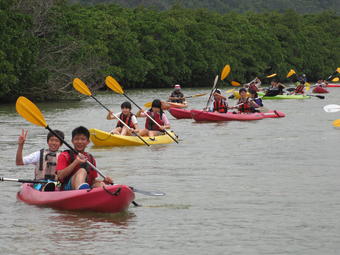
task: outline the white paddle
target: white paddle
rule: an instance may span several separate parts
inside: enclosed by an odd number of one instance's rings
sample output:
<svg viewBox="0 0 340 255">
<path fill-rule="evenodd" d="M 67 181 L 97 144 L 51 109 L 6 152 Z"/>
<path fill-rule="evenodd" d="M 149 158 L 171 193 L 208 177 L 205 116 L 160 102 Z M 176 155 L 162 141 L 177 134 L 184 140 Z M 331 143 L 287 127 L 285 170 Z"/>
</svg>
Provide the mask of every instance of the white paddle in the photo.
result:
<svg viewBox="0 0 340 255">
<path fill-rule="evenodd" d="M 331 113 L 340 111 L 340 105 L 334 104 L 330 104 L 323 107 L 323 108 L 325 112 Z"/>
</svg>

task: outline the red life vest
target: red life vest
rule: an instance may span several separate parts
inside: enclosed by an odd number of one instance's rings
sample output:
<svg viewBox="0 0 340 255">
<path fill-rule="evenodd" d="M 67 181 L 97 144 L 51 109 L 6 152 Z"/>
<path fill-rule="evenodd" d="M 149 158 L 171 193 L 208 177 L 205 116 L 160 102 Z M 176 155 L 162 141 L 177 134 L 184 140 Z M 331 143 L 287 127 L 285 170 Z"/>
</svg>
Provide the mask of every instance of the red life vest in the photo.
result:
<svg viewBox="0 0 340 255">
<path fill-rule="evenodd" d="M 303 94 L 304 92 L 304 85 L 300 84 L 302 85 L 298 85 L 295 90 L 295 94 Z"/>
<path fill-rule="evenodd" d="M 62 182 L 62 184 L 61 189 L 64 190 L 64 186 L 68 183 L 71 178 L 80 168 L 84 168 L 87 172 L 88 173 L 87 176 L 86 181 L 90 186 L 93 184 L 92 182 L 88 177 L 90 173 L 90 171 L 96 171 L 86 163 L 84 163 L 75 167 L 71 173 L 71 174 L 66 177 Z M 77 156 L 73 151 L 69 150 L 64 150 L 69 154 L 70 158 L 69 161 L 69 165 L 74 161 L 76 156 Z M 94 165 L 95 163 L 92 154 L 85 152 L 83 152 L 83 155 L 86 156 L 88 161 Z"/>
<path fill-rule="evenodd" d="M 258 92 L 259 90 L 257 86 L 256 87 L 255 83 L 251 83 L 249 86 L 248 91 L 253 91 Z"/>
<path fill-rule="evenodd" d="M 244 112 L 249 113 L 247 112 L 252 112 L 252 107 L 249 101 L 249 99 L 248 97 L 244 103 L 241 99 L 239 99 L 238 104 L 243 104 L 239 106 L 239 110 L 240 112 Z"/>
<path fill-rule="evenodd" d="M 145 124 L 145 128 L 149 130 L 157 131 L 161 131 L 161 129 L 151 120 L 147 117 Z M 147 114 L 155 120 L 158 124 L 162 126 L 164 125 L 164 121 L 162 119 L 160 114 L 154 112 L 148 111 Z"/>
<path fill-rule="evenodd" d="M 213 111 L 218 111 L 220 113 L 226 113 L 228 110 L 228 106 L 225 100 L 223 99 L 219 99 L 221 100 L 215 100 L 214 103 L 213 107 Z"/>
<path fill-rule="evenodd" d="M 133 123 L 132 121 L 132 117 L 135 115 L 131 113 L 128 116 L 123 114 L 122 112 L 119 117 L 121 120 L 131 128 L 135 128 Z M 124 126 L 122 122 L 121 121 L 117 121 L 119 122 L 117 123 L 116 128 L 119 127 L 123 128 L 122 127 Z"/>
</svg>

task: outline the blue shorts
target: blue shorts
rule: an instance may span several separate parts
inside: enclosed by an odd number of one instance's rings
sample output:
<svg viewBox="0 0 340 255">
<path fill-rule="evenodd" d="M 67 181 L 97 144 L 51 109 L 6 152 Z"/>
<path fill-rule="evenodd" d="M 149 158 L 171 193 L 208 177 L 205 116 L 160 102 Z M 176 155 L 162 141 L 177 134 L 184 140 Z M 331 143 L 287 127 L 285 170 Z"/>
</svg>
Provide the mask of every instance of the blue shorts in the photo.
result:
<svg viewBox="0 0 340 255">
<path fill-rule="evenodd" d="M 68 182 L 64 185 L 64 190 L 73 190 L 72 185 L 72 177 L 71 177 Z"/>
</svg>

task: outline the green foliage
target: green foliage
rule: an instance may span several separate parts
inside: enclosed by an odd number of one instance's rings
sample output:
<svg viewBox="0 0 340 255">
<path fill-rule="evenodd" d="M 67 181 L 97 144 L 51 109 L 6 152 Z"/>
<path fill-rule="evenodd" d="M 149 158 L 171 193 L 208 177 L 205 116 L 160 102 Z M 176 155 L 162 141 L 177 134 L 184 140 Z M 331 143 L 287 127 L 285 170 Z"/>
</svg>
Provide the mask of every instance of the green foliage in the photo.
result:
<svg viewBox="0 0 340 255">
<path fill-rule="evenodd" d="M 19 94 L 45 100 L 58 99 L 63 95 L 73 92 L 71 85 L 73 78 L 78 77 L 95 88 L 103 86 L 103 78 L 108 75 L 113 75 L 126 88 L 155 87 L 169 87 L 177 82 L 185 86 L 210 86 L 216 74 L 219 74 L 225 64 L 231 64 L 232 71 L 229 78 L 243 82 L 248 81 L 258 75 L 277 73 L 283 78 L 292 67 L 299 73 L 305 72 L 310 80 L 326 77 L 338 67 L 340 56 L 340 17 L 333 12 L 303 15 L 290 10 L 283 13 L 269 12 L 258 14 L 251 12 L 241 14 L 231 12 L 223 15 L 203 9 L 187 9 L 176 6 L 166 11 L 161 12 L 141 7 L 129 9 L 114 5 L 100 5 L 92 6 L 70 5 L 58 0 L 46 0 L 47 5 L 42 5 L 40 0 L 30 0 L 30 10 L 12 1 L 0 0 L 1 11 L 0 36 L 0 100 L 14 100 Z"/>
<path fill-rule="evenodd" d="M 293 10 L 299 13 L 312 13 L 329 10 L 340 12 L 340 6 L 338 0 L 298 0 L 300 1 L 292 0 L 250 0 L 71 0 L 69 1 L 75 3 L 75 2 L 87 5 L 102 3 L 112 3 L 121 5 L 127 7 L 133 8 L 141 6 L 152 8 L 159 10 L 166 10 L 175 5 L 179 5 L 184 7 L 193 9 L 198 8 L 203 8 L 222 13 L 226 13 L 232 11 L 243 13 L 248 11 L 259 12 L 274 11 L 283 12 L 287 10 Z"/>
</svg>

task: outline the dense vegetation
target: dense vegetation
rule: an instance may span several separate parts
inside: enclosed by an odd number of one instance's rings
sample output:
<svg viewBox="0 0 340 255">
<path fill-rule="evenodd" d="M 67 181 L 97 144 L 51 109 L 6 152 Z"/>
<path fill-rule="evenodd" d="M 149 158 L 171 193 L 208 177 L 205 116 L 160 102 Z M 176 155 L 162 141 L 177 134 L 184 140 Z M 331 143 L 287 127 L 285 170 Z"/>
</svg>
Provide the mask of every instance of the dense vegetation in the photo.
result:
<svg viewBox="0 0 340 255">
<path fill-rule="evenodd" d="M 0 0 L 0 90 L 1 102 L 13 100 L 19 95 L 26 95 L 36 99 L 55 99 L 72 91 L 71 85 L 73 78 L 78 77 L 90 84 L 99 87 L 103 85 L 103 78 L 107 75 L 111 75 L 127 88 L 154 87 L 169 87 L 173 84 L 178 83 L 188 86 L 210 86 L 215 75 L 219 73 L 225 64 L 230 64 L 232 68 L 231 78 L 243 81 L 248 81 L 257 75 L 273 71 L 284 77 L 290 68 L 294 68 L 299 72 L 305 72 L 312 80 L 330 75 L 339 64 L 340 54 L 340 17 L 331 12 L 326 12 L 317 14 L 301 15 L 293 11 L 287 11 L 282 14 L 271 12 L 259 14 L 252 13 L 238 14 L 233 12 L 223 15 L 205 10 L 195 10 L 175 7 L 167 11 L 160 12 L 142 8 L 129 9 L 114 5 L 98 5 L 92 6 L 70 5 L 64 1 L 54 0 L 14 0 Z"/>
<path fill-rule="evenodd" d="M 294 10 L 299 13 L 310 13 L 328 10 L 332 10 L 338 13 L 340 12 L 339 0 L 261 0 L 190 0 L 69 0 L 72 2 L 76 2 L 89 5 L 89 4 L 108 3 L 113 3 L 132 8 L 140 6 L 148 7 L 160 10 L 170 9 L 174 5 L 179 5 L 188 8 L 204 8 L 216 11 L 222 13 L 233 11 L 242 13 L 248 11 L 260 12 L 269 11 L 277 11 L 281 12 L 287 10 Z"/>
</svg>

